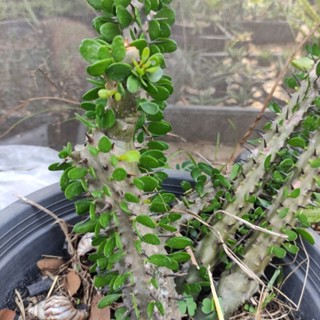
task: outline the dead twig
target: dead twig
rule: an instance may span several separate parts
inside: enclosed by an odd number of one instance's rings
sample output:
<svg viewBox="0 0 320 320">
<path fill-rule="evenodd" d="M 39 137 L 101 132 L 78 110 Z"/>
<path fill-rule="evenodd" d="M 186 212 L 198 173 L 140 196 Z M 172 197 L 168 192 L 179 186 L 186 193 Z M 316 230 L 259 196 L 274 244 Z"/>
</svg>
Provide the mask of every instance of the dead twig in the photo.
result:
<svg viewBox="0 0 320 320">
<path fill-rule="evenodd" d="M 209 278 L 211 291 L 213 296 L 213 299 L 218 318 L 220 320 L 224 320 L 224 317 L 222 309 L 220 303 L 215 287 L 212 275 L 210 270 L 211 270 L 210 264 L 209 266 L 208 264 L 207 271 Z"/>
<path fill-rule="evenodd" d="M 288 238 L 288 235 L 278 233 L 256 225 L 251 223 L 250 222 L 239 217 L 224 210 L 219 210 L 215 213 L 222 213 L 229 216 L 247 226 L 256 231 L 258 231 L 275 236 L 286 239 Z"/>
<path fill-rule="evenodd" d="M 68 227 L 65 221 L 61 219 L 57 216 L 51 211 L 39 204 L 34 201 L 23 196 L 21 196 L 17 195 L 18 198 L 27 203 L 44 212 L 54 219 L 59 225 L 61 229 L 65 236 L 66 241 L 68 245 L 68 251 L 71 256 L 75 256 L 75 249 L 73 245 L 68 231 Z"/>
<path fill-rule="evenodd" d="M 26 320 L 26 313 L 24 305 L 23 300 L 19 291 L 15 289 L 15 292 L 16 296 L 15 301 L 19 309 L 23 320 Z"/>
<path fill-rule="evenodd" d="M 48 299 L 51 295 L 54 289 L 59 278 L 58 274 L 57 277 L 56 275 L 49 291 L 47 295 L 47 297 Z"/>
<path fill-rule="evenodd" d="M 21 101 L 21 103 L 14 107 L 10 108 L 9 107 L 10 111 L 6 113 L 1 117 L 0 118 L 0 122 L 6 121 L 7 117 L 24 108 L 33 102 L 39 101 L 50 100 L 64 102 L 70 104 L 76 105 L 80 105 L 79 101 L 69 99 L 65 98 L 57 97 L 44 96 L 42 97 L 38 97 L 30 98 L 26 100 Z"/>
</svg>

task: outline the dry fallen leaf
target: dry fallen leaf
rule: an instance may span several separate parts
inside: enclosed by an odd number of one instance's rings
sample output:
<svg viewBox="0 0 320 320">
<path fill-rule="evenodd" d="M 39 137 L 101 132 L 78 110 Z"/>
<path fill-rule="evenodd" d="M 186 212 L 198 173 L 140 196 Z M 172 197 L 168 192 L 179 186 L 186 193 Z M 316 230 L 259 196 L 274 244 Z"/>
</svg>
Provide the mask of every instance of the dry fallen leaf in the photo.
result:
<svg viewBox="0 0 320 320">
<path fill-rule="evenodd" d="M 111 315 L 110 308 L 108 307 L 101 309 L 98 308 L 98 303 L 103 297 L 102 295 L 97 293 L 92 299 L 91 307 L 90 311 L 90 315 L 89 320 L 109 320 L 111 319 Z"/>
<path fill-rule="evenodd" d="M 16 315 L 17 314 L 13 311 L 8 309 L 1 309 L 0 312 L 0 319 L 3 320 L 14 320 Z"/>
<path fill-rule="evenodd" d="M 52 258 L 46 258 L 39 260 L 37 263 L 38 268 L 44 273 L 47 271 L 48 271 L 53 274 L 56 274 L 61 266 L 65 263 L 62 259 Z"/>
<path fill-rule="evenodd" d="M 80 277 L 76 271 L 72 270 L 70 270 L 67 275 L 65 279 L 65 286 L 70 296 L 72 296 L 76 294 L 79 289 L 81 285 L 81 281 Z"/>
</svg>

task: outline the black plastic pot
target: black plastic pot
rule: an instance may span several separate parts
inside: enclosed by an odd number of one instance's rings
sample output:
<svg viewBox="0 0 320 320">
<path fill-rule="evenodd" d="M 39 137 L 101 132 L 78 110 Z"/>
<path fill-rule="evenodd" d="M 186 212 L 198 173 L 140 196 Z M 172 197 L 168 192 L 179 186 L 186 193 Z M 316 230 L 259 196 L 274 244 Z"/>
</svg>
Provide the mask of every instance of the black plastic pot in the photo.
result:
<svg viewBox="0 0 320 320">
<path fill-rule="evenodd" d="M 43 212 L 19 200 L 0 212 L 0 309 L 4 307 L 13 306 L 14 289 L 24 287 L 32 282 L 38 275 L 36 263 L 43 254 L 50 255 L 61 255 L 64 241 L 64 236 L 58 226 L 54 224 L 52 218 Z M 305 244 L 310 260 L 310 264 L 304 294 L 301 305 L 300 313 L 303 320 L 319 320 L 320 308 L 320 237 L 313 233 L 317 243 L 313 246 Z M 29 198 L 51 210 L 59 217 L 70 223 L 74 223 L 78 219 L 74 211 L 72 202 L 65 199 L 64 195 L 60 190 L 59 184 L 54 184 L 30 195 Z M 284 293 L 295 302 L 298 302 L 303 287 L 306 274 L 306 262 L 297 268 L 301 261 L 306 260 L 302 249 L 295 262 L 286 267 L 286 274 L 295 269 L 288 281 L 283 286 Z M 165 182 L 165 189 L 178 195 L 183 193 L 179 183 L 183 180 L 190 180 L 190 176 L 181 171 L 169 170 L 169 177 Z"/>
</svg>

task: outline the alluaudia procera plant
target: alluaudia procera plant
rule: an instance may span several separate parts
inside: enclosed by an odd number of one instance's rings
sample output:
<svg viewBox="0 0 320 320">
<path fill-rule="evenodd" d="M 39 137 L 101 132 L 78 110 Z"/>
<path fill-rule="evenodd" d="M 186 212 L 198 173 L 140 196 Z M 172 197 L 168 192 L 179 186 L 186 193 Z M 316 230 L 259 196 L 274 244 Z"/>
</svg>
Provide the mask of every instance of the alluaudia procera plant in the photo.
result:
<svg viewBox="0 0 320 320">
<path fill-rule="evenodd" d="M 184 315 L 204 320 L 207 315 L 212 320 L 221 307 L 227 319 L 242 304 L 257 292 L 264 270 L 274 256 L 282 258 L 288 252 L 295 254 L 299 251 L 295 241 L 300 235 L 312 241 L 305 229 L 309 225 L 303 210 L 319 207 L 320 127 L 320 101 L 318 80 L 320 65 L 316 60 L 320 51 L 318 46 L 309 47 L 309 58 L 296 59 L 295 64 L 300 70 L 299 74 L 286 80 L 294 92 L 287 106 L 281 107 L 272 102 L 271 107 L 277 115 L 276 119 L 266 124 L 258 139 L 247 142 L 253 146 L 247 163 L 234 165 L 228 176 L 207 163 L 194 164 L 191 173 L 194 183 L 182 182 L 186 194 L 180 199 L 160 187 L 167 174 L 160 170 L 167 167 L 165 153 L 169 146 L 160 138 L 171 130 L 171 126 L 163 117 L 166 101 L 174 89 L 170 77 L 164 74 L 165 54 L 176 50 L 176 43 L 170 39 L 171 27 L 175 20 L 175 13 L 170 7 L 170 0 L 87 0 L 99 14 L 92 22 L 99 35 L 94 39 L 84 39 L 80 46 L 80 53 L 89 64 L 87 71 L 94 87 L 84 94 L 81 106 L 86 112 L 76 117 L 87 127 L 86 142 L 73 148 L 69 143 L 59 154 L 63 162 L 51 165 L 51 170 L 62 170 L 61 187 L 67 199 L 75 200 L 75 210 L 84 220 L 74 226 L 74 231 L 81 234 L 94 232 L 93 245 L 96 251 L 88 256 L 95 287 L 105 295 L 98 307 L 112 306 L 114 319 L 181 319 Z M 220 304 L 216 306 L 211 297 L 210 281 L 212 272 L 218 280 L 217 287 Z"/>
</svg>

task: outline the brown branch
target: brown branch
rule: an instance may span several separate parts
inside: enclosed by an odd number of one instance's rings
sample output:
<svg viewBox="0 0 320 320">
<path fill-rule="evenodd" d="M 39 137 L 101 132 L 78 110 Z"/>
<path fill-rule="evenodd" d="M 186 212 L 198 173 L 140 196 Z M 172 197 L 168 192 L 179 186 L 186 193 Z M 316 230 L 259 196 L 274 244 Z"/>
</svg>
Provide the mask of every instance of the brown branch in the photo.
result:
<svg viewBox="0 0 320 320">
<path fill-rule="evenodd" d="M 78 101 L 69 99 L 58 97 L 42 96 L 44 97 L 36 97 L 25 100 L 24 100 L 17 106 L 13 107 L 13 109 L 6 113 L 1 117 L 0 118 L 0 122 L 4 121 L 10 115 L 24 108 L 31 103 L 36 101 L 49 100 L 53 100 L 67 103 L 75 105 L 79 105 L 81 103 Z"/>
<path fill-rule="evenodd" d="M 233 163 L 236 156 L 240 151 L 240 146 L 244 144 L 252 133 L 254 129 L 255 129 L 262 117 L 268 105 L 271 100 L 276 89 L 281 81 L 285 75 L 289 67 L 292 60 L 296 55 L 306 44 L 314 34 L 320 27 L 320 23 L 314 27 L 306 38 L 299 44 L 291 55 L 287 60 L 284 66 L 276 79 L 272 88 L 265 101 L 261 110 L 253 123 L 250 125 L 248 130 L 244 135 L 233 152 L 230 158 L 229 159 L 228 164 L 232 164 Z"/>
</svg>

